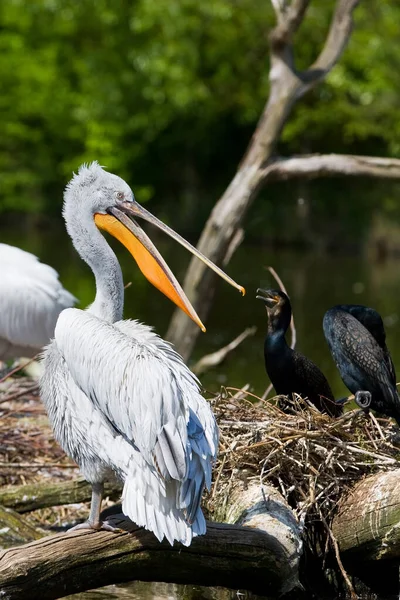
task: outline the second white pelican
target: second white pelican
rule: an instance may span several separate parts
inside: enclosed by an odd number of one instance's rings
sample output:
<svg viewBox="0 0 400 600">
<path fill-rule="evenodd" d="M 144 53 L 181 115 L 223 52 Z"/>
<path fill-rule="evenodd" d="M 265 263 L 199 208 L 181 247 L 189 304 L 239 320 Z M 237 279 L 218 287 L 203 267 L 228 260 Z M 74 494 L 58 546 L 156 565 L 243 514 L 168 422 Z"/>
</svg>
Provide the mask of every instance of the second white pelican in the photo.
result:
<svg viewBox="0 0 400 600">
<path fill-rule="evenodd" d="M 77 251 L 92 269 L 96 280 L 96 298 L 86 311 L 71 308 L 63 311 L 58 319 L 54 340 L 45 352 L 41 391 L 56 438 L 64 449 L 78 464 L 84 476 L 92 485 L 92 503 L 88 521 L 80 526 L 97 529 L 111 527 L 99 521 L 104 480 L 114 474 L 124 482 L 122 502 L 123 512 L 135 523 L 152 531 L 160 541 L 165 537 L 172 545 L 175 540 L 189 546 L 193 535 L 205 534 L 206 524 L 200 505 L 204 485 L 210 486 L 212 465 L 217 453 L 218 431 L 211 409 L 199 392 L 198 381 L 171 346 L 146 326 L 136 321 L 122 321 L 124 290 L 121 270 L 116 257 L 99 230 L 106 230 L 126 246 L 149 281 L 185 311 L 200 327 L 204 327 L 174 276 L 148 237 L 133 219 L 127 216 L 144 218 L 169 234 L 244 293 L 243 289 L 182 238 L 137 203 L 129 186 L 120 178 L 103 170 L 97 163 L 81 167 L 66 188 L 63 214 L 68 232 Z"/>
<path fill-rule="evenodd" d="M 66 308 L 71 307 L 77 302 L 76 298 L 61 285 L 56 271 L 48 265 L 40 262 L 36 256 L 17 247 L 0 243 L 0 361 L 5 361 L 11 358 L 32 357 L 38 353 L 53 337 L 56 323 L 60 312 Z"/>
</svg>

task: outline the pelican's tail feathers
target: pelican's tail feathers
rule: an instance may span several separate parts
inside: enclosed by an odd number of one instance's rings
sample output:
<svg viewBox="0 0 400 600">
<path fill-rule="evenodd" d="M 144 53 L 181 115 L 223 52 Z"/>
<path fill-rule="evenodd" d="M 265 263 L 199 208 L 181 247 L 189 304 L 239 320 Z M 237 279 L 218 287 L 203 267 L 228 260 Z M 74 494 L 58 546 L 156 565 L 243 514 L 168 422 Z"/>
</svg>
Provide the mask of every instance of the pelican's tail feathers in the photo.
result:
<svg viewBox="0 0 400 600">
<path fill-rule="evenodd" d="M 175 540 L 186 546 L 190 545 L 193 535 L 192 527 L 186 520 L 183 511 L 174 507 L 176 494 L 172 490 L 164 496 L 160 494 L 157 499 L 157 502 L 149 502 L 148 496 L 143 494 L 137 487 L 135 479 L 128 478 L 125 481 L 122 498 L 122 507 L 123 513 L 139 526 L 144 527 L 150 531 L 152 531 L 160 542 L 165 537 L 172 546 Z M 177 482 L 171 482 L 166 485 L 177 486 Z"/>
</svg>

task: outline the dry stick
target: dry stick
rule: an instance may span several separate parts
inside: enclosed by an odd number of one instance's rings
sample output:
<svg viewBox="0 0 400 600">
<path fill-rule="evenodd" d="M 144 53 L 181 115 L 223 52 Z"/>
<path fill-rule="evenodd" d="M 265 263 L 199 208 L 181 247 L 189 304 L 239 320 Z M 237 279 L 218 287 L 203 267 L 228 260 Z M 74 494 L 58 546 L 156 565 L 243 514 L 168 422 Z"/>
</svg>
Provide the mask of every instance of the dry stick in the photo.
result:
<svg viewBox="0 0 400 600">
<path fill-rule="evenodd" d="M 379 424 L 379 423 L 374 415 L 370 411 L 369 415 L 379 433 L 382 440 L 385 441 L 386 441 L 386 439 Z"/>
<path fill-rule="evenodd" d="M 240 399 L 242 396 L 242 394 L 248 392 L 248 391 L 250 388 L 250 384 L 248 383 L 246 383 L 241 389 L 232 396 L 232 399 Z"/>
<path fill-rule="evenodd" d="M 40 353 L 38 353 L 33 357 L 26 363 L 22 365 L 19 365 L 0 379 L 0 383 L 2 383 L 7 379 L 16 373 L 23 369 L 37 359 L 40 355 Z"/>
<path fill-rule="evenodd" d="M 260 397 L 250 392 L 245 389 L 246 385 L 242 388 L 238 388 L 230 386 L 224 388 L 228 391 L 232 390 L 236 393 L 243 393 L 254 398 L 259 401 L 260 401 Z M 252 404 L 249 400 L 245 399 L 242 400 L 250 403 L 248 404 Z M 232 396 L 233 399 L 236 396 Z"/>
<path fill-rule="evenodd" d="M 340 558 L 340 553 L 338 544 L 337 540 L 328 524 L 326 520 L 323 516 L 320 510 L 319 511 L 320 518 L 325 527 L 332 544 L 334 551 L 336 560 L 339 568 L 349 591 L 351 596 L 352 600 L 358 600 L 358 596 L 355 591 L 353 586 Z"/>
<path fill-rule="evenodd" d="M 39 384 L 34 384 L 34 385 L 24 389 L 8 395 L 0 400 L 0 404 L 2 404 L 8 402 L 12 400 L 15 400 L 28 394 L 38 390 L 39 388 Z"/>
<path fill-rule="evenodd" d="M 294 321 L 293 312 L 292 314 L 290 323 L 291 335 L 291 346 L 290 344 L 291 350 L 295 348 L 297 340 L 297 335 L 295 326 Z M 287 291 L 281 279 L 273 267 L 269 266 L 267 268 L 277 282 L 281 290 L 287 295 Z M 262 396 L 262 400 L 265 400 L 268 396 L 273 387 L 271 382 Z"/>
<path fill-rule="evenodd" d="M 229 353 L 235 349 L 248 337 L 252 335 L 256 332 L 256 326 L 247 328 L 238 336 L 227 345 L 212 353 L 205 355 L 190 368 L 196 375 L 200 375 L 205 371 L 220 364 L 225 359 Z"/>
<path fill-rule="evenodd" d="M 217 476 L 213 485 L 213 489 L 211 495 L 211 499 L 213 499 L 215 495 L 218 488 L 219 481 L 226 461 L 226 456 L 224 456 L 221 462 L 221 465 L 218 471 Z"/>
</svg>

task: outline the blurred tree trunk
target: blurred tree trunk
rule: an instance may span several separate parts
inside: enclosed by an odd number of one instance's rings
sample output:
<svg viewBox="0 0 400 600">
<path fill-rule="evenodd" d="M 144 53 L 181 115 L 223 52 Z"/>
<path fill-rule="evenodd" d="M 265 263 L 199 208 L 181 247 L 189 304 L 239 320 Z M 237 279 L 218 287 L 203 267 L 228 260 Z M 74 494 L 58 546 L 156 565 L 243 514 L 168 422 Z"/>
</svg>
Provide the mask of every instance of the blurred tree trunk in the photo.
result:
<svg viewBox="0 0 400 600">
<path fill-rule="evenodd" d="M 294 35 L 302 23 L 310 0 L 271 0 L 276 16 L 277 24 L 270 34 L 270 95 L 244 157 L 235 176 L 223 195 L 214 207 L 201 236 L 198 246 L 200 250 L 218 264 L 222 264 L 227 254 L 232 255 L 231 245 L 248 209 L 266 178 L 266 170 L 280 136 L 281 132 L 295 102 L 325 77 L 338 60 L 345 47 L 351 34 L 353 9 L 358 4 L 358 0 L 338 0 L 336 6 L 324 47 L 314 64 L 304 72 L 300 72 L 295 69 L 292 43 Z M 192 259 L 185 278 L 184 288 L 200 317 L 204 322 L 210 309 L 215 287 L 215 275 L 196 259 Z M 199 330 L 182 311 L 176 310 L 169 327 L 167 335 L 185 359 L 189 357 L 194 346 Z"/>
</svg>

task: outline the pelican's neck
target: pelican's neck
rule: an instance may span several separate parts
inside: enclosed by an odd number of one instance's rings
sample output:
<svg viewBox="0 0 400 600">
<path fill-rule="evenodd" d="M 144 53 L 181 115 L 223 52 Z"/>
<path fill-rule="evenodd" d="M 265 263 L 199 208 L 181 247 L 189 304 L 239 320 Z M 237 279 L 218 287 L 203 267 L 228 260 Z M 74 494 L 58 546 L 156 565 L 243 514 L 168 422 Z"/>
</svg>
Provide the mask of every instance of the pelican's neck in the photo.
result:
<svg viewBox="0 0 400 600">
<path fill-rule="evenodd" d="M 89 312 L 106 321 L 115 322 L 122 319 L 123 312 L 124 292 L 122 273 L 116 256 L 95 224 L 93 216 L 89 215 L 86 219 L 66 219 L 67 229 L 72 239 L 74 246 L 81 257 L 89 266 L 93 272 L 96 282 L 96 294 L 94 302 L 88 308 Z"/>
</svg>

